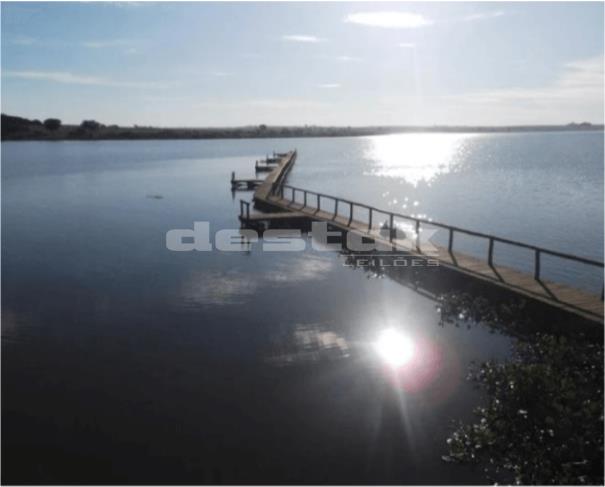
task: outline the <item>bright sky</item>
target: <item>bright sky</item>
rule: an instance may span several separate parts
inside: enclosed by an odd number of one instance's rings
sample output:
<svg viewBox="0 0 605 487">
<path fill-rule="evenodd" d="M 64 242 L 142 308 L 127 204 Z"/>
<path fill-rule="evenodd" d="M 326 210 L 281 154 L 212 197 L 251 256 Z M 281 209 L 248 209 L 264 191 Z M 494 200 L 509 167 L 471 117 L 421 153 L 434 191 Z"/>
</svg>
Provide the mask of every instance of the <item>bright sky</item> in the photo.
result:
<svg viewBox="0 0 605 487">
<path fill-rule="evenodd" d="M 387 125 L 472 125 L 553 124 L 586 121 L 603 124 L 603 3 L 358 3 L 51 3 L 2 3 L 2 112 L 38 119 L 54 116 L 75 124 L 88 117 L 106 123 L 170 126 L 234 126 L 250 124 Z"/>
</svg>

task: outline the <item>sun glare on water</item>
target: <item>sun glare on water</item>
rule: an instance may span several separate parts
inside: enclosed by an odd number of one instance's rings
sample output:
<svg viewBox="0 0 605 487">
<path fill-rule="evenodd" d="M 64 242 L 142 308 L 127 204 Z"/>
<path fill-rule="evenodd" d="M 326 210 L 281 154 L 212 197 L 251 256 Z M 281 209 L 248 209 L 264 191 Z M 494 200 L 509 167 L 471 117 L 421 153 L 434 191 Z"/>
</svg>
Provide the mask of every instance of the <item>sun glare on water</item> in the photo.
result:
<svg viewBox="0 0 605 487">
<path fill-rule="evenodd" d="M 421 133 L 419 134 L 398 134 L 369 137 L 365 155 L 368 159 L 372 160 L 374 167 L 367 173 L 378 176 L 401 178 L 415 187 L 421 182 L 431 183 L 438 175 L 455 171 L 460 156 L 465 150 L 468 140 L 477 136 L 473 134 L 443 134 Z"/>
<path fill-rule="evenodd" d="M 408 363 L 414 356 L 415 349 L 413 341 L 408 337 L 393 328 L 390 328 L 382 331 L 374 344 L 375 351 L 385 363 L 394 368 L 400 367 Z"/>
</svg>

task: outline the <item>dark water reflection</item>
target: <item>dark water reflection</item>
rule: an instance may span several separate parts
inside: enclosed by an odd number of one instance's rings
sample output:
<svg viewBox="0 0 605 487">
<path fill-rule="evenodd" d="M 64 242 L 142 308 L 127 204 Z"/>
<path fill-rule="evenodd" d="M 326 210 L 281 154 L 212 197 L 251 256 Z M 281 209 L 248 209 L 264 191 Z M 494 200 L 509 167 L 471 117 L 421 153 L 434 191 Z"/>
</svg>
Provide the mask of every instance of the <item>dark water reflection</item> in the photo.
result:
<svg viewBox="0 0 605 487">
<path fill-rule="evenodd" d="M 450 418 L 468 418 L 479 397 L 465 380 L 467 361 L 505 356 L 509 340 L 481 329 L 440 328 L 434 303 L 386 279 L 366 279 L 363 272 L 341 267 L 334 257 L 301 256 L 292 263 L 293 268 L 308 257 L 313 270 L 296 281 L 283 280 L 283 268 L 266 258 L 266 274 L 253 285 L 234 274 L 208 291 L 195 273 L 183 285 L 180 303 L 107 296 L 100 298 L 70 287 L 57 286 L 38 295 L 34 306 L 8 308 L 3 331 L 3 432 L 6 480 L 43 482 L 210 482 L 217 474 L 221 482 L 350 482 L 477 482 L 475 473 L 440 462 Z M 423 362 L 393 371 L 372 346 L 383 329 L 394 327 L 409 336 Z M 35 470 L 25 468 L 33 462 Z"/>
<path fill-rule="evenodd" d="M 3 149 L 2 213 L 2 400 L 3 482 L 16 483 L 481 483 L 479 472 L 441 461 L 452 419 L 469 419 L 481 398 L 465 379 L 468 362 L 508 356 L 510 339 L 481 327 L 442 327 L 434 300 L 388 278 L 368 279 L 369 273 L 345 266 L 346 258 L 330 252 L 264 253 L 255 245 L 249 253 L 168 252 L 163 242 L 167 229 L 191 227 L 193 221 L 209 220 L 214 229 L 237 228 L 237 201 L 233 201 L 227 184 L 232 170 L 244 173 L 255 158 L 266 153 L 266 144 L 248 141 L 236 151 L 201 142 L 185 153 L 179 144 L 161 148 L 163 157 L 144 161 L 137 151 L 147 143 L 90 144 L 67 151 L 71 144 L 22 144 Z M 394 330 L 413 345 L 413 358 L 394 368 L 375 345 L 386 329 Z M 109 153 L 107 165 L 96 158 Z"/>
</svg>

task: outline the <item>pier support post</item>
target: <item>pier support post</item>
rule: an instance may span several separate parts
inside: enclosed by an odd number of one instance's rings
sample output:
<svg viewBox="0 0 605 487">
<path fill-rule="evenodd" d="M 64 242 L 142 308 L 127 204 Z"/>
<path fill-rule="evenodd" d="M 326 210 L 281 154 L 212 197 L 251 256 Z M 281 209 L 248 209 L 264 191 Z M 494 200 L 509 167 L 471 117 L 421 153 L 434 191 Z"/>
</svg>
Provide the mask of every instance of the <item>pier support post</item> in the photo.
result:
<svg viewBox="0 0 605 487">
<path fill-rule="evenodd" d="M 492 238 L 489 239 L 488 259 L 488 265 L 491 267 L 493 267 L 493 257 L 494 239 Z"/>
</svg>

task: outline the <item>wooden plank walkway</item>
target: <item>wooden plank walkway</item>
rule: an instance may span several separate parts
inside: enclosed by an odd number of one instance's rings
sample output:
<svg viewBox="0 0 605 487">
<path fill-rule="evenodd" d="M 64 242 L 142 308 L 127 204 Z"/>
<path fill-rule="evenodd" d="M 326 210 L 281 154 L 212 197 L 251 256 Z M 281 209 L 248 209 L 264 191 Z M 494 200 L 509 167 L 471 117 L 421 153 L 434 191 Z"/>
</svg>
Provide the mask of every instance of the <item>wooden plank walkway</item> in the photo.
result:
<svg viewBox="0 0 605 487">
<path fill-rule="evenodd" d="M 439 265 L 459 272 L 469 277 L 499 286 L 529 299 L 535 300 L 593 321 L 603 323 L 603 304 L 602 297 L 558 283 L 545 280 L 540 277 L 540 257 L 543 253 L 603 268 L 603 263 L 584 258 L 553 251 L 502 238 L 403 215 L 398 215 L 362 204 L 286 185 L 285 180 L 296 159 L 296 151 L 284 154 L 275 168 L 255 190 L 253 199 L 256 207 L 266 211 L 274 212 L 274 219 L 286 219 L 285 213 L 292 212 L 299 218 L 326 222 L 345 232 L 353 232 L 397 251 L 404 252 L 413 257 L 438 260 Z M 396 228 L 394 218 L 412 222 L 418 236 L 421 224 L 449 229 L 449 248 L 437 246 L 431 242 L 431 253 L 423 251 L 420 239 L 417 245 L 410 245 L 410 241 L 391 233 L 388 228 L 380 230 L 375 214 L 386 215 L 389 228 Z M 493 249 L 496 242 L 527 248 L 535 252 L 535 266 L 533 275 L 493 263 Z M 483 260 L 453 250 L 454 233 L 463 233 L 489 240 L 489 251 L 487 259 Z M 354 218 L 354 208 L 362 208 L 369 213 L 369 219 L 365 221 Z M 260 221 L 263 217 L 251 215 L 242 204 L 240 214 L 251 220 Z M 334 211 L 321 208 L 322 198 L 334 201 Z M 344 207 L 350 209 L 346 215 L 339 212 L 339 202 L 341 212 Z M 303 196 L 303 202 L 297 200 L 296 193 Z M 284 195 L 291 191 L 291 198 Z"/>
<path fill-rule="evenodd" d="M 565 285 L 545 280 L 536 280 L 532 275 L 520 272 L 511 268 L 494 264 L 490 265 L 486 262 L 471 256 L 432 244 L 436 252 L 425 253 L 410 246 L 409 240 L 395 238 L 391 241 L 377 227 L 368 232 L 368 223 L 353 220 L 349 223 L 349 217 L 338 216 L 334 217 L 334 213 L 325 211 L 312 207 L 303 207 L 303 203 L 293 203 L 289 200 L 273 196 L 268 199 L 278 208 L 291 210 L 304 215 L 313 220 L 326 222 L 344 231 L 351 231 L 361 236 L 368 237 L 376 242 L 399 251 L 404 251 L 414 257 L 439 260 L 439 265 L 456 270 L 472 277 L 493 283 L 504 287 L 528 298 L 538 300 L 592 320 L 603 321 L 603 302 L 599 297 Z"/>
<path fill-rule="evenodd" d="M 277 213 L 252 213 L 248 215 L 240 215 L 240 220 L 248 222 L 275 221 L 289 220 L 304 219 L 309 219 L 309 215 L 305 213 L 301 212 L 283 212 Z"/>
<path fill-rule="evenodd" d="M 276 186 L 284 183 L 287 176 L 294 164 L 297 155 L 296 151 L 291 151 L 281 156 L 274 170 L 268 174 L 262 184 L 258 186 L 254 193 L 254 201 L 257 206 L 262 207 L 264 202 L 268 203 L 268 199 L 272 191 Z M 269 209 L 271 205 L 269 202 Z"/>
</svg>

